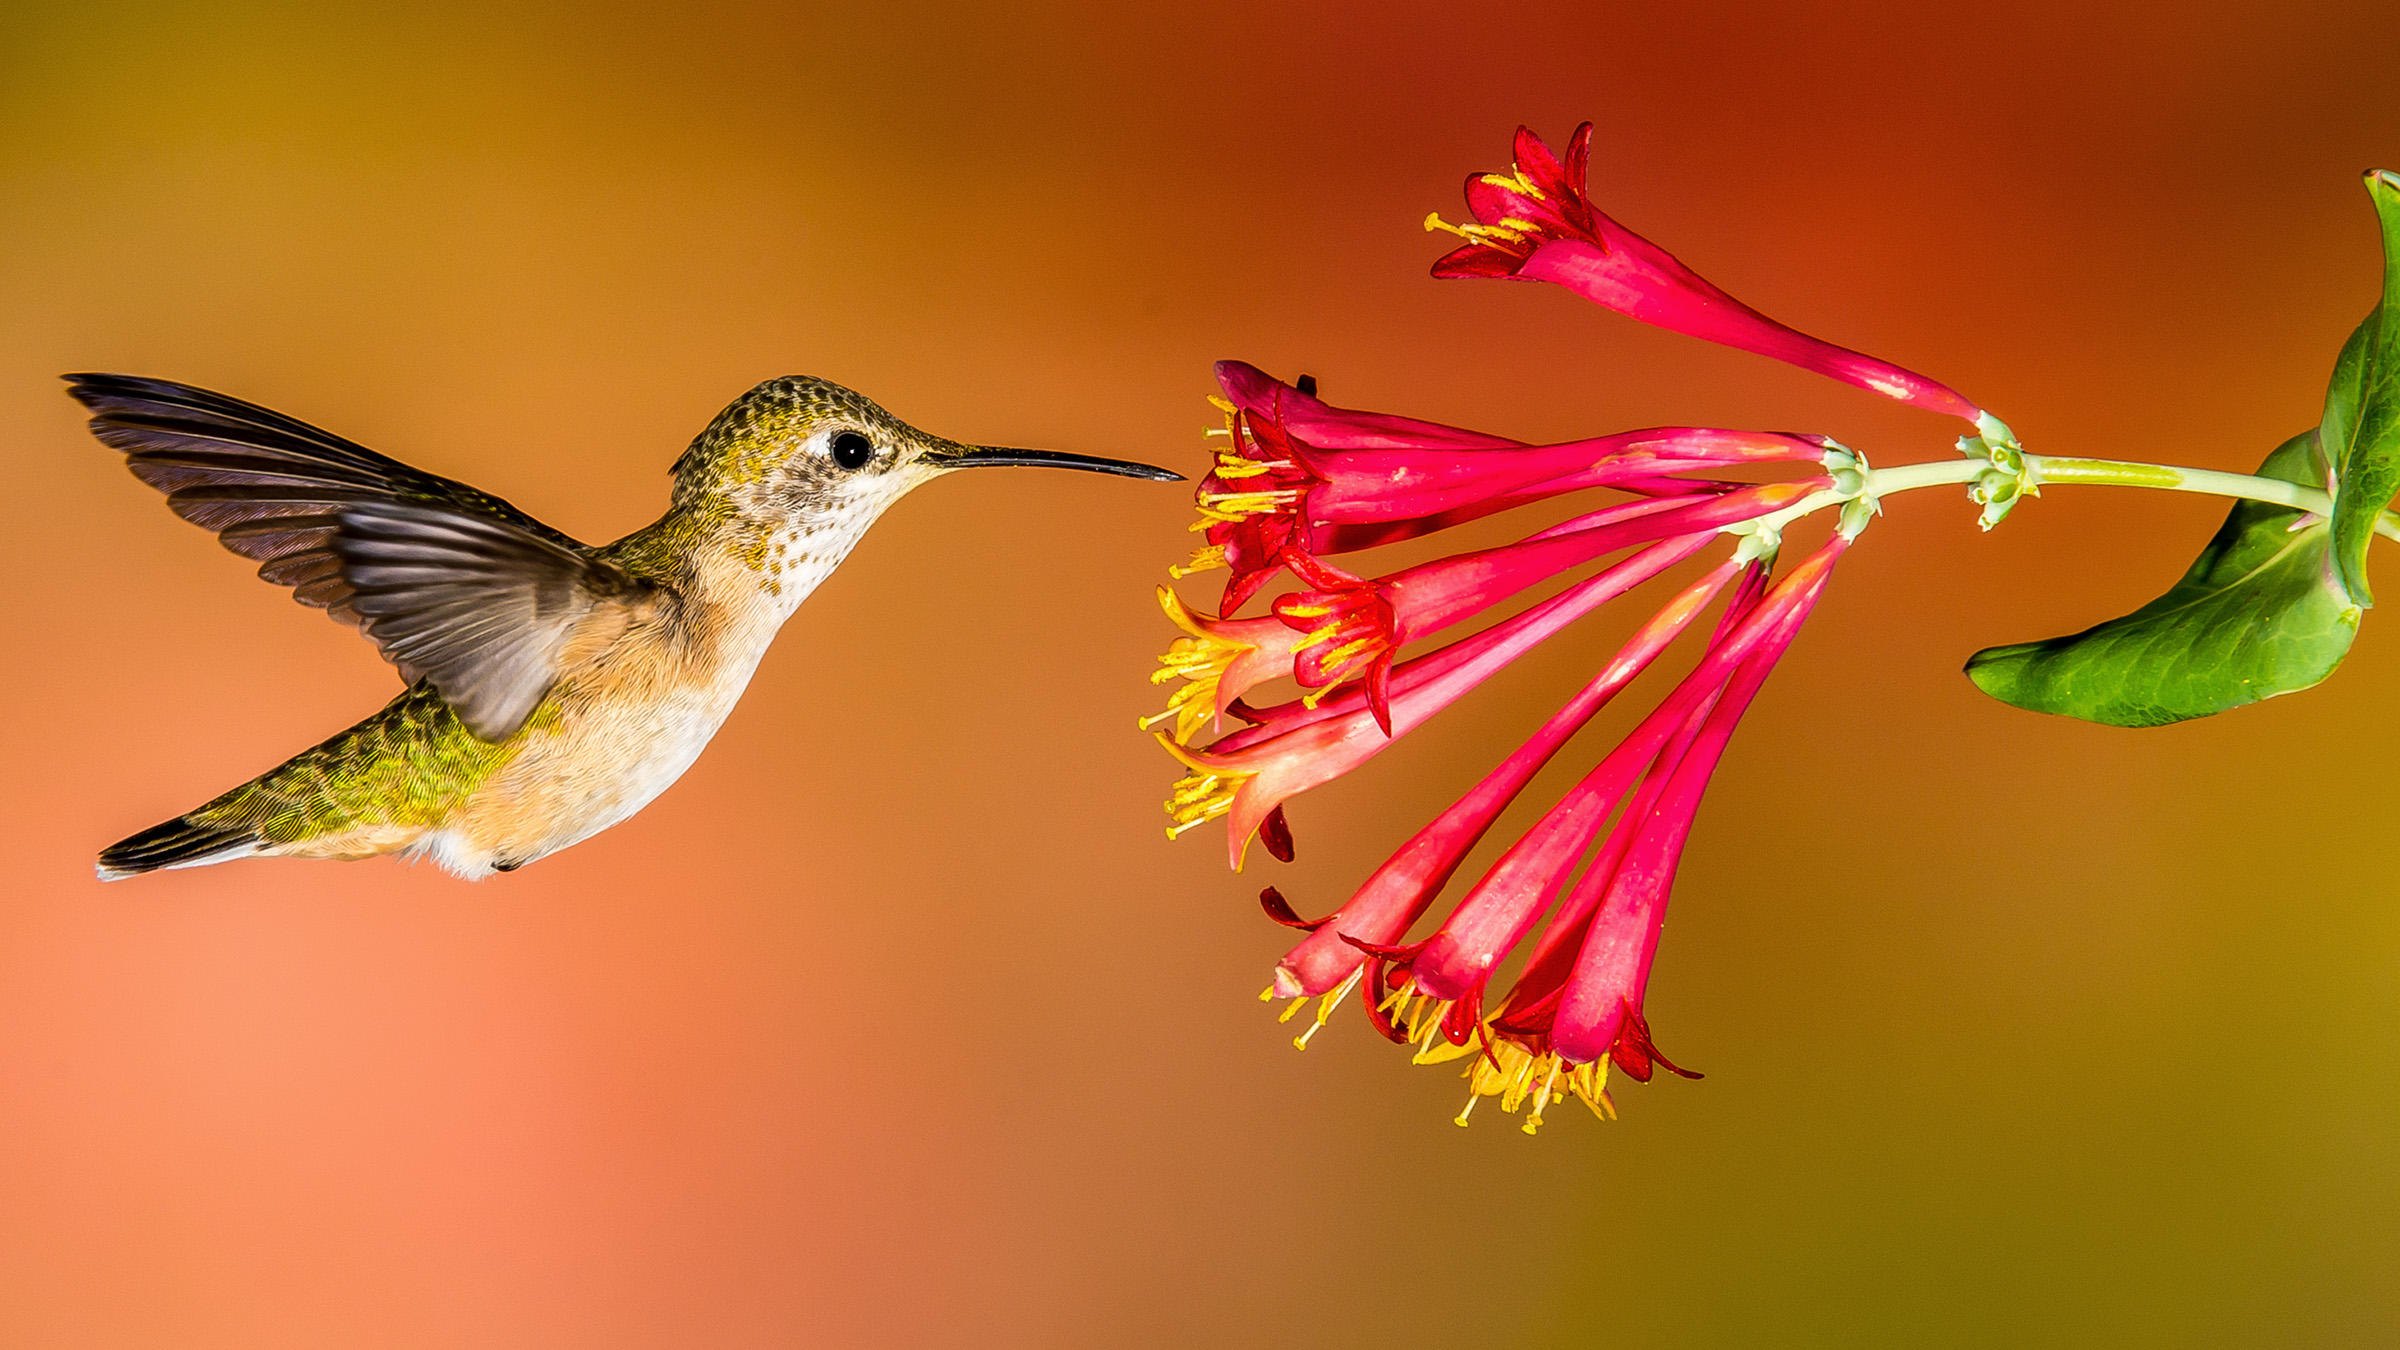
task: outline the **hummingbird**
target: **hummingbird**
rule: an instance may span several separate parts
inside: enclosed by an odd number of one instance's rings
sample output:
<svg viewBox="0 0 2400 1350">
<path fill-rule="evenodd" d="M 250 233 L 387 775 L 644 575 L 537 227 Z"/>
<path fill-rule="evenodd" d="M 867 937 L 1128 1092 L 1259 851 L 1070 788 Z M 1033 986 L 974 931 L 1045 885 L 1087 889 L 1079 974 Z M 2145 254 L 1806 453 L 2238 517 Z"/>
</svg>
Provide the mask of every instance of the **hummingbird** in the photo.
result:
<svg viewBox="0 0 2400 1350">
<path fill-rule="evenodd" d="M 1144 464 L 1061 452 L 960 444 L 915 429 L 849 388 L 802 375 L 763 381 L 720 412 L 672 465 L 672 500 L 659 520 L 607 545 L 583 545 L 494 496 L 409 466 L 310 424 L 233 397 L 170 381 L 110 374 L 64 376 L 98 440 L 123 453 L 133 474 L 299 601 L 361 630 L 400 674 L 406 688 L 379 712 L 248 782 L 98 854 L 102 880 L 252 857 L 425 857 L 468 879 L 513 870 L 627 819 L 684 774 L 729 714 L 779 628 L 885 511 L 916 486 L 957 469 L 1010 466 L 1056 467 L 1170 482 L 1182 475 Z"/>
</svg>

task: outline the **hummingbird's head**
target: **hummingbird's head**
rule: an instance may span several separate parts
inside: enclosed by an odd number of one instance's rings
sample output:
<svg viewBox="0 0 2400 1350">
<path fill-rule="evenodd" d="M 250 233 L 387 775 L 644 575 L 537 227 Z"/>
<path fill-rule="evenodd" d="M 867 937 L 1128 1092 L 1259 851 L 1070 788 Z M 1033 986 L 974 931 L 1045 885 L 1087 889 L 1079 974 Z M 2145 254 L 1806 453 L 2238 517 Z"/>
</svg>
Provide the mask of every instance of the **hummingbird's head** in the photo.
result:
<svg viewBox="0 0 2400 1350">
<path fill-rule="evenodd" d="M 1178 473 L 1137 463 L 1060 452 L 962 444 L 917 430 L 853 390 L 816 377 L 790 376 L 762 382 L 721 411 L 674 466 L 678 503 L 708 501 L 775 536 L 794 530 L 850 542 L 901 496 L 931 478 L 965 468 L 1016 466 L 1069 468 L 1160 481 L 1181 481 Z"/>
</svg>

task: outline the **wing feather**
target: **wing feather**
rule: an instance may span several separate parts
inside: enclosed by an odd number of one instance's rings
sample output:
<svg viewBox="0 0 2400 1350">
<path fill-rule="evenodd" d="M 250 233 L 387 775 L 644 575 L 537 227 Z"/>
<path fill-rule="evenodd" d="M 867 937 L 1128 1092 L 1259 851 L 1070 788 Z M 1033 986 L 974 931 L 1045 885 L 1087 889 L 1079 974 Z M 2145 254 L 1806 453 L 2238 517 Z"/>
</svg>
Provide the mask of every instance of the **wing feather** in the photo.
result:
<svg viewBox="0 0 2400 1350">
<path fill-rule="evenodd" d="M 582 630 L 613 633 L 651 601 L 656 588 L 590 556 L 582 546 L 501 500 L 449 479 L 429 474 L 283 414 L 192 386 L 128 376 L 89 374 L 70 376 L 70 393 L 92 411 L 91 429 L 101 441 L 125 453 L 133 474 L 165 495 L 176 514 L 218 534 L 225 548 L 259 563 L 258 575 L 364 632 L 407 679 L 429 681 L 475 733 L 495 741 L 517 731 L 558 677 L 562 658 Z"/>
</svg>

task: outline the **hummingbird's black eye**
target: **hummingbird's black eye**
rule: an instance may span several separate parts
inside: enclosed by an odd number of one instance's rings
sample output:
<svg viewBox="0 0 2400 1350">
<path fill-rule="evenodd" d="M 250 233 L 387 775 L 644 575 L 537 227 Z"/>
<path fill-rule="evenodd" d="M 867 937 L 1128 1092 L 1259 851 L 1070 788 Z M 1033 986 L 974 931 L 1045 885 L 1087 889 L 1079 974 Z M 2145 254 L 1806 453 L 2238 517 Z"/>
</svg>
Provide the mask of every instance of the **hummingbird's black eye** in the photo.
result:
<svg viewBox="0 0 2400 1350">
<path fill-rule="evenodd" d="M 873 456 L 874 450 L 873 444 L 867 436 L 857 431 L 842 431 L 833 438 L 830 445 L 831 454 L 836 464 L 845 470 L 855 470 L 864 467 Z"/>
</svg>

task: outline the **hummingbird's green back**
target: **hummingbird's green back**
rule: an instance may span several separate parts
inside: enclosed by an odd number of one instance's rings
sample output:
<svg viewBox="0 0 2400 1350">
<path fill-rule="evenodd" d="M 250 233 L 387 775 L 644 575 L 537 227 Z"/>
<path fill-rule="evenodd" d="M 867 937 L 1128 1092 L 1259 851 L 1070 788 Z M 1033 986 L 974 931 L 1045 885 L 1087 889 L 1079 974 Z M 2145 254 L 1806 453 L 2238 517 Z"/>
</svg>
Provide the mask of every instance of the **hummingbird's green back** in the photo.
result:
<svg viewBox="0 0 2400 1350">
<path fill-rule="evenodd" d="M 431 827 L 437 825 L 460 798 L 472 791 L 513 756 L 522 738 L 496 743 L 477 738 L 437 692 L 422 682 L 404 691 L 377 713 L 255 779 L 187 813 L 189 821 L 255 833 L 265 843 L 278 845 L 336 836 L 363 826 Z"/>
</svg>

